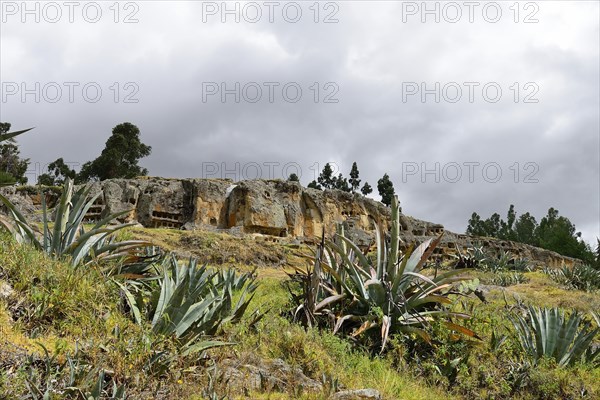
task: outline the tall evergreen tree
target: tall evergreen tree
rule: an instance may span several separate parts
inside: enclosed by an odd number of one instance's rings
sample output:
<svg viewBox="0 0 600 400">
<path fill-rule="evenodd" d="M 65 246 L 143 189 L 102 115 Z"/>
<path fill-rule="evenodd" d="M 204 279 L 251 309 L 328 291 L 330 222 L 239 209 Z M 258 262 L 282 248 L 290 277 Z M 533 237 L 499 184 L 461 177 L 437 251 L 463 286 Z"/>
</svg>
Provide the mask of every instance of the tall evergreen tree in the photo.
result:
<svg viewBox="0 0 600 400">
<path fill-rule="evenodd" d="M 85 182 L 91 180 L 102 180 L 114 178 L 134 178 L 138 176 L 148 175 L 147 168 L 141 168 L 138 164 L 139 159 L 150 155 L 152 148 L 141 142 L 139 129 L 133 124 L 127 122 L 116 126 L 112 131 L 112 134 L 107 141 L 104 149 L 99 157 L 92 161 L 85 163 L 77 177 L 79 182 Z"/>
<path fill-rule="evenodd" d="M 338 177 L 334 178 L 333 183 L 333 188 L 347 192 L 351 192 L 351 189 L 346 178 L 345 179 L 341 173 L 340 174 L 339 172 Z"/>
<path fill-rule="evenodd" d="M 307 187 L 310 188 L 316 189 L 318 190 L 322 190 L 321 184 L 320 186 L 317 182 L 317 181 L 314 180 L 310 182 Z"/>
<path fill-rule="evenodd" d="M 487 236 L 516 241 L 554 251 L 562 255 L 578 258 L 589 264 L 595 264 L 596 256 L 589 245 L 581 239 L 581 233 L 576 231 L 575 225 L 567 218 L 559 215 L 558 209 L 550 208 L 547 214 L 538 224 L 535 218 L 528 211 L 517 218 L 512 204 L 507 215 L 507 222 L 501 219 L 499 214 L 495 213 L 483 222 L 477 213 L 473 213 L 467 228 L 467 234 L 478 236 Z"/>
<path fill-rule="evenodd" d="M 329 163 L 326 163 L 322 171 L 317 180 L 319 185 L 323 187 L 321 188 L 328 189 L 333 189 L 335 185 L 335 178 L 333 175 L 333 171 Z"/>
<path fill-rule="evenodd" d="M 490 218 L 486 219 L 484 222 L 486 234 L 486 236 L 495 237 L 499 237 L 500 233 L 501 225 L 501 218 L 499 214 L 497 213 L 493 213 Z"/>
<path fill-rule="evenodd" d="M 524 213 L 526 214 L 521 214 L 515 223 L 514 231 L 515 235 L 515 240 L 522 243 L 533 245 L 537 245 L 536 231 L 538 225 L 536 219 L 528 212 Z"/>
<path fill-rule="evenodd" d="M 514 225 L 516 218 L 516 214 L 514 209 L 514 205 L 511 204 L 507 213 L 507 218 L 506 223 L 504 220 L 500 220 L 500 225 L 499 238 L 507 240 L 515 240 Z"/>
<path fill-rule="evenodd" d="M 514 228 L 514 224 L 516 220 L 516 214 L 515 209 L 513 204 L 511 204 L 507 213 L 507 229 L 510 233 Z"/>
<path fill-rule="evenodd" d="M 357 163 L 353 162 L 350 173 L 350 178 L 348 182 L 349 182 L 352 193 L 355 193 L 358 189 L 360 185 L 361 180 L 359 178 L 359 171 L 357 167 Z"/>
<path fill-rule="evenodd" d="M 466 230 L 466 234 L 474 236 L 487 236 L 487 233 L 485 227 L 484 221 L 482 221 L 480 216 L 475 212 L 473 212 L 468 222 L 468 225 Z"/>
<path fill-rule="evenodd" d="M 366 196 L 374 191 L 368 182 L 365 182 L 365 183 L 361 189 L 361 193 L 365 196 Z"/>
<path fill-rule="evenodd" d="M 563 216 L 559 216 L 559 211 L 550 207 L 546 216 L 541 220 L 536 232 L 540 247 L 557 252 L 563 255 L 579 258 L 589 263 L 594 263 L 594 258 L 593 254 L 589 248 L 581 239 L 581 233 L 576 231 L 575 225 L 567 218 Z"/>
<path fill-rule="evenodd" d="M 390 205 L 395 192 L 392 181 L 389 178 L 389 176 L 386 172 L 383 177 L 378 180 L 378 184 L 377 186 L 379 194 L 382 197 L 381 202 L 389 207 Z"/>
</svg>

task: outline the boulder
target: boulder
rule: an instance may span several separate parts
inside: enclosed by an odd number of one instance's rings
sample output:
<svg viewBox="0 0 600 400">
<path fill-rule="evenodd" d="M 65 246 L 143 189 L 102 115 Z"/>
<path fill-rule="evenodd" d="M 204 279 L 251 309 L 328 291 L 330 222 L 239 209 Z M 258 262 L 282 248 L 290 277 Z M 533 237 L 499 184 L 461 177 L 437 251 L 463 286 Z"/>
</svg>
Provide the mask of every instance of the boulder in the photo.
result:
<svg viewBox="0 0 600 400">
<path fill-rule="evenodd" d="M 331 396 L 329 400 L 381 400 L 382 397 L 378 390 L 374 389 L 361 389 L 359 390 L 347 390 L 338 392 Z"/>
<path fill-rule="evenodd" d="M 286 392 L 290 391 L 299 392 L 308 392 L 317 393 L 322 391 L 322 385 L 321 383 L 306 376 L 301 369 L 292 367 L 284 361 L 280 359 L 272 360 L 255 360 L 248 362 L 242 363 L 232 360 L 224 360 L 223 365 L 224 371 L 223 376 L 223 380 L 227 382 L 229 387 L 239 391 L 253 390 L 267 392 Z"/>
<path fill-rule="evenodd" d="M 10 284 L 0 280 L 0 300 L 7 300 L 13 296 L 14 295 L 14 291 Z"/>
</svg>

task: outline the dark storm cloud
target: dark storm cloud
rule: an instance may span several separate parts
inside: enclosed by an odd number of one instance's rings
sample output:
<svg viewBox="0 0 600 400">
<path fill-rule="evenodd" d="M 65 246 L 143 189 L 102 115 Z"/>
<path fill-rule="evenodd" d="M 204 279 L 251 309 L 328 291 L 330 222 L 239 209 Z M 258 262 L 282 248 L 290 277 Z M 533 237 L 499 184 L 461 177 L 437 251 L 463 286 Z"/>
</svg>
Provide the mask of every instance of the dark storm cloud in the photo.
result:
<svg viewBox="0 0 600 400">
<path fill-rule="evenodd" d="M 553 205 L 570 218 L 591 242 L 599 234 L 599 64 L 598 3 L 539 3 L 538 24 L 515 24 L 507 5 L 499 23 L 488 23 L 476 12 L 474 22 L 421 23 L 419 14 L 402 23 L 403 2 L 338 2 L 337 24 L 314 23 L 310 3 L 300 3 L 304 14 L 298 23 L 288 23 L 275 13 L 275 23 L 267 22 L 265 13 L 260 23 L 221 23 L 219 14 L 202 22 L 202 2 L 139 2 L 138 24 L 115 24 L 107 7 L 100 23 L 31 24 L 9 19 L 1 28 L 1 82 L 96 82 L 104 89 L 101 101 L 92 104 L 77 98 L 73 103 L 2 101 L 0 117 L 18 127 L 38 126 L 35 132 L 20 139 L 23 154 L 42 165 L 62 155 L 77 164 L 97 157 L 113 126 L 127 120 L 139 125 L 144 141 L 153 146 L 153 154 L 142 162 L 156 176 L 198 177 L 206 174 L 243 177 L 244 166 L 261 165 L 263 177 L 282 177 L 286 163 L 298 163 L 305 184 L 314 178 L 314 168 L 331 160 L 347 175 L 352 162 L 357 160 L 363 181 L 375 182 L 386 172 L 391 175 L 406 213 L 445 224 L 450 230 L 463 231 L 472 210 L 486 217 L 495 211 L 504 214 L 512 202 L 519 212 L 530 211 L 539 218 Z M 230 94 L 222 104 L 219 94 L 203 99 L 203 87 L 213 82 L 231 87 L 257 82 L 264 94 L 258 103 L 234 102 Z M 456 81 L 464 95 L 456 104 L 429 94 L 423 104 L 419 95 L 403 96 L 409 82 L 426 83 L 428 89 Z M 302 99 L 295 103 L 283 100 L 281 88 L 292 81 L 302 88 Z M 491 81 L 502 88 L 502 98 L 495 104 L 484 99 L 480 88 Z M 483 166 L 493 163 L 501 167 L 502 177 L 495 183 L 482 173 Z M 123 103 L 126 82 L 136 83 L 138 103 Z M 447 181 L 454 165 L 460 165 L 462 178 L 453 183 Z M 473 102 L 468 101 L 468 89 L 463 82 L 478 82 Z M 525 183 L 526 164 L 535 166 L 534 182 Z M 271 104 L 265 82 L 279 82 Z M 479 163 L 471 183 L 465 163 Z M 440 173 L 421 176 L 421 168 L 435 169 L 438 164 Z M 119 85 L 119 103 L 112 101 L 114 82 Z M 324 96 L 334 92 L 338 103 L 324 103 Z M 523 103 L 524 96 L 535 92 L 536 103 Z M 519 85 L 519 102 L 514 102 L 514 81 Z M 313 98 L 315 81 L 320 89 L 317 103 Z M 416 166 L 420 169 L 413 175 L 405 174 Z M 320 19 L 333 10 L 320 10 Z M 255 167 L 244 170 L 251 178 Z M 515 162 L 520 169 L 515 183 Z"/>
</svg>

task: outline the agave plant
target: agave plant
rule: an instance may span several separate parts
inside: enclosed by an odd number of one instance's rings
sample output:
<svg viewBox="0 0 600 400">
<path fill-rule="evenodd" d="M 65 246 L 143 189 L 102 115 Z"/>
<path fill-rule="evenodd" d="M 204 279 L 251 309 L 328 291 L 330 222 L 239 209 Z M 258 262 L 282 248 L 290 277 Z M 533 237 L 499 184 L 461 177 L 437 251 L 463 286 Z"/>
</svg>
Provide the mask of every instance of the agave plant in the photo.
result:
<svg viewBox="0 0 600 400">
<path fill-rule="evenodd" d="M 75 354 L 66 354 L 66 360 L 58 363 L 56 354 L 51 356 L 49 350 L 42 344 L 36 341 L 36 344 L 42 348 L 44 356 L 40 359 L 32 355 L 26 358 L 26 373 L 25 384 L 30 395 L 22 398 L 37 400 L 44 400 L 54 398 L 59 394 L 64 395 L 68 398 L 74 398 L 92 400 L 96 400 L 108 398 L 116 400 L 126 398 L 126 388 L 124 384 L 118 385 L 114 379 L 106 374 L 106 370 L 92 365 L 85 361 L 84 357 L 78 356 L 78 346 L 75 344 Z M 38 371 L 42 366 L 45 373 L 41 374 Z M 112 380 L 112 388 L 110 384 Z"/>
<path fill-rule="evenodd" d="M 504 287 L 525 283 L 526 283 L 530 280 L 522 273 L 516 272 L 500 272 L 494 276 L 490 281 L 491 285 L 496 285 Z"/>
<path fill-rule="evenodd" d="M 152 331 L 156 334 L 175 337 L 185 342 L 186 353 L 205 349 L 223 343 L 212 341 L 206 341 L 195 343 L 199 337 L 215 335 L 222 324 L 229 322 L 238 322 L 244 314 L 253 297 L 257 286 L 253 272 L 237 275 L 233 269 L 225 271 L 207 269 L 207 266 L 198 267 L 196 259 L 190 258 L 187 264 L 179 263 L 175 255 L 171 254 L 164 258 L 159 268 L 160 274 L 156 281 L 144 286 L 143 282 L 117 283 L 124 293 L 134 318 L 139 324 L 143 323 L 144 318 L 150 321 Z M 232 301 L 234 294 L 238 297 L 237 302 Z"/>
<path fill-rule="evenodd" d="M 0 171 L 0 187 L 13 185 L 17 182 L 14 177 L 10 174 L 4 171 Z M 0 133 L 0 145 L 5 141 L 10 140 L 17 136 L 27 132 L 35 128 L 30 128 L 24 130 L 4 133 Z"/>
<path fill-rule="evenodd" d="M 483 264 L 483 269 L 488 270 L 495 273 L 501 271 L 520 271 L 522 272 L 531 270 L 529 263 L 527 259 L 515 257 L 513 254 L 507 251 L 501 251 L 494 257 L 488 257 Z"/>
<path fill-rule="evenodd" d="M 430 278 L 421 273 L 428 259 L 441 239 L 429 240 L 403 255 L 399 254 L 399 210 L 397 197 L 392 200 L 392 219 L 389 245 L 384 243 L 382 231 L 376 227 L 376 256 L 374 260 L 361 252 L 353 242 L 344 236 L 341 228 L 333 241 L 322 241 L 314 257 L 310 258 L 314 266 L 306 270 L 297 269 L 297 273 L 303 284 L 304 296 L 297 296 L 296 300 L 302 300 L 295 311 L 295 316 L 304 315 L 307 322 L 331 321 L 334 332 L 346 331 L 356 338 L 378 332 L 377 338 L 383 352 L 390 335 L 394 333 L 413 333 L 430 342 L 430 337 L 425 328 L 427 323 L 436 319 L 442 321 L 451 329 L 476 338 L 474 332 L 451 321 L 451 318 L 470 318 L 467 314 L 451 312 L 442 306 L 451 303 L 448 295 L 454 283 L 467 279 L 457 275 L 464 272 L 456 269 Z"/>
<path fill-rule="evenodd" d="M 592 311 L 590 313 L 597 326 L 600 328 L 600 314 Z"/>
<path fill-rule="evenodd" d="M 577 264 L 570 268 L 564 265 L 562 268 L 553 270 L 549 269 L 544 271 L 555 280 L 572 288 L 587 291 L 594 291 L 600 289 L 600 271 L 588 265 Z"/>
<path fill-rule="evenodd" d="M 22 131 L 9 132 L 1 134 L 0 135 L 0 143 L 6 140 L 9 140 L 17 136 L 27 132 L 35 128 L 28 128 L 30 129 L 20 130 Z"/>
<path fill-rule="evenodd" d="M 454 257 L 456 260 L 454 267 L 456 269 L 476 269 L 481 267 L 487 260 L 487 256 L 484 251 L 482 246 L 473 246 L 472 248 L 468 248 L 464 254 L 460 249 Z"/>
<path fill-rule="evenodd" d="M 99 195 L 89 197 L 90 187 L 82 187 L 74 193 L 73 183 L 68 177 L 65 182 L 60 200 L 55 210 L 54 226 L 51 228 L 49 213 L 44 196 L 41 196 L 43 225 L 41 233 L 36 225 L 29 223 L 17 208 L 4 196 L 0 194 L 0 199 L 8 209 L 10 218 L 0 217 L 0 224 L 10 231 L 17 241 L 30 243 L 36 248 L 52 257 L 61 259 L 68 258 L 73 266 L 85 265 L 93 261 L 123 256 L 137 251 L 152 243 L 135 240 L 116 242 L 111 237 L 115 232 L 133 224 L 120 224 L 112 226 L 107 226 L 110 222 L 122 215 L 129 212 L 129 210 L 109 215 L 96 223 L 94 227 L 88 231 L 85 230 L 83 224 L 86 213 Z"/>
<path fill-rule="evenodd" d="M 147 246 L 141 249 L 133 245 L 129 248 L 123 248 L 119 251 L 103 257 L 103 261 L 117 260 L 117 263 L 110 263 L 103 270 L 106 275 L 112 276 L 118 278 L 124 278 L 130 280 L 152 278 L 156 272 L 155 265 L 165 258 L 165 251 L 158 246 Z M 115 241 L 114 236 L 109 239 L 109 243 Z"/>
<path fill-rule="evenodd" d="M 567 319 L 564 310 L 556 308 L 541 308 L 530 306 L 525 317 L 515 314 L 510 317 L 515 328 L 522 349 L 536 362 L 543 357 L 554 358 L 560 367 L 572 365 L 580 361 L 594 362 L 600 353 L 600 349 L 593 350 L 592 342 L 596 334 L 600 332 L 600 328 L 591 329 L 590 323 L 584 320 L 583 315 L 574 310 Z"/>
</svg>

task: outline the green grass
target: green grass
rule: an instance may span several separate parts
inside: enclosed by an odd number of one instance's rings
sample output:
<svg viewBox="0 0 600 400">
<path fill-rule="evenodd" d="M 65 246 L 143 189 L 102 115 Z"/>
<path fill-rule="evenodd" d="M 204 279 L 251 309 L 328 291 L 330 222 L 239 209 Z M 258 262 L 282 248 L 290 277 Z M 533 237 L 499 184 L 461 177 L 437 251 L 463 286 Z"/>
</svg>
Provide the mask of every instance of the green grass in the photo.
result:
<svg viewBox="0 0 600 400">
<path fill-rule="evenodd" d="M 19 245 L 3 233 L 0 237 L 0 284 L 9 283 L 15 294 L 0 301 L 0 398 L 17 398 L 28 393 L 27 380 L 43 388 L 53 378 L 60 384 L 69 378 L 68 358 L 77 360 L 85 372 L 75 384 L 86 391 L 97 377 L 98 369 L 109 369 L 113 381 L 126 386 L 128 397 L 134 399 L 153 399 L 162 394 L 168 398 L 201 399 L 211 385 L 217 393 L 230 394 L 229 398 L 284 399 L 289 398 L 324 399 L 328 397 L 327 387 L 322 393 L 299 394 L 290 389 L 286 392 L 234 391 L 219 375 L 227 361 L 258 364 L 279 358 L 316 381 L 337 382 L 346 389 L 377 388 L 386 399 L 568 399 L 600 397 L 600 368 L 589 365 L 560 368 L 547 359 L 534 367 L 520 352 L 507 315 L 520 302 L 541 306 L 557 306 L 584 311 L 599 310 L 600 294 L 566 289 L 541 272 L 525 272 L 528 282 L 504 287 L 493 287 L 487 295 L 488 303 L 456 295 L 454 310 L 471 312 L 474 318 L 465 325 L 476 331 L 482 340 L 467 340 L 439 326 L 432 326 L 436 339 L 432 345 L 395 337 L 391 351 L 381 355 L 372 355 L 343 338 L 318 329 L 306 329 L 290 320 L 288 293 L 282 283 L 286 278 L 284 267 L 262 266 L 258 270 L 260 285 L 246 315 L 241 323 L 224 327 L 219 339 L 238 343 L 234 346 L 209 350 L 203 357 L 184 357 L 177 355 L 176 344 L 172 339 L 151 336 L 148 327 L 135 325 L 128 316 L 118 288 L 97 269 L 73 269 L 65 263 L 52 260 L 29 247 Z M 247 249 L 253 242 L 223 234 L 166 230 L 147 230 L 136 228 L 123 233 L 131 238 L 157 239 L 160 243 L 185 252 L 206 253 L 211 259 L 222 247 L 231 252 Z M 262 257 L 283 255 L 287 263 L 298 263 L 297 250 L 275 244 L 266 244 L 258 250 Z M 248 269 L 254 266 L 239 261 L 212 264 Z M 267 314 L 255 325 L 250 324 L 255 309 Z M 488 272 L 474 272 L 484 283 L 494 276 Z M 500 345 L 493 346 L 492 334 L 506 337 Z M 55 358 L 49 363 L 40 344 Z M 243 257 L 251 261 L 255 253 Z M 164 356 L 152 362 L 161 351 Z M 64 398 L 56 393 L 53 398 Z"/>
<path fill-rule="evenodd" d="M 0 345 L 0 359 L 10 366 L 11 373 L 0 373 L 0 397 L 12 398 L 27 393 L 26 379 L 39 381 L 41 388 L 48 375 L 22 363 L 18 349 L 42 363 L 45 356 L 40 343 L 56 356 L 56 364 L 65 363 L 67 355 L 73 357 L 77 343 L 79 354 L 89 365 L 114 371 L 115 381 L 128 384 L 131 398 L 152 398 L 153 390 L 160 386 L 177 398 L 193 398 L 193 393 L 200 393 L 208 384 L 208 376 L 198 361 L 184 358 L 177 359 L 161 373 L 149 369 L 145 366 L 156 352 L 173 350 L 174 344 L 167 340 L 151 348 L 143 342 L 144 332 L 124 315 L 117 287 L 95 270 L 73 269 L 64 263 L 52 260 L 31 248 L 19 245 L 5 235 L 0 238 L 0 279 L 10 284 L 16 293 L 8 300 L 0 302 L 0 319 L 2 330 Z M 248 326 L 248 319 L 239 325 L 227 327 L 224 339 L 239 343 L 234 347 L 210 350 L 208 354 L 215 361 L 231 357 L 245 357 L 248 353 L 266 360 L 281 358 L 293 366 L 302 369 L 307 376 L 320 380 L 323 374 L 339 380 L 347 388 L 377 387 L 388 398 L 427 399 L 444 399 L 444 392 L 428 386 L 409 374 L 399 374 L 388 359 L 371 360 L 367 353 L 352 350 L 347 342 L 330 334 L 321 334 L 313 329 L 307 331 L 280 315 L 287 302 L 287 295 L 280 278 L 267 277 L 262 279 L 252 309 L 269 310 L 255 330 Z M 59 372 L 57 365 L 53 378 L 64 380 L 69 371 Z M 252 398 L 277 398 L 276 394 L 253 393 Z M 326 393 L 303 396 L 305 398 L 326 398 Z"/>
<path fill-rule="evenodd" d="M 305 329 L 280 315 L 289 309 L 287 292 L 279 279 L 267 278 L 263 280 L 253 307 L 264 310 L 270 310 L 268 316 L 263 319 L 254 332 L 250 331 L 245 326 L 241 326 L 229 337 L 240 344 L 236 351 L 249 352 L 268 359 L 281 358 L 293 366 L 298 367 L 308 376 L 318 380 L 324 374 L 339 381 L 345 386 L 351 388 L 377 388 L 385 398 L 420 399 L 446 399 L 447 395 L 444 391 L 428 386 L 424 380 L 418 378 L 413 374 L 398 370 L 390 358 L 370 357 L 367 352 L 355 349 L 345 340 L 328 332 L 320 332 L 316 329 Z"/>
</svg>

